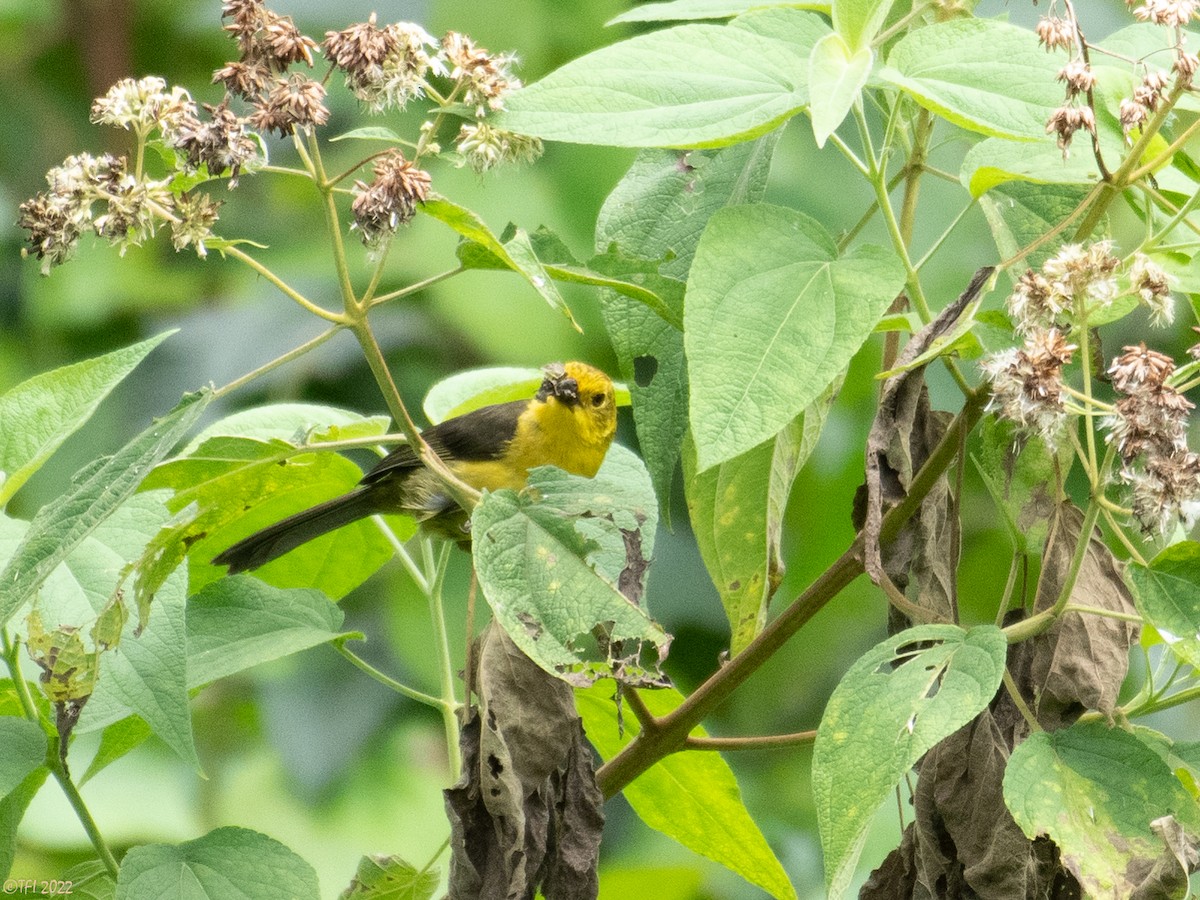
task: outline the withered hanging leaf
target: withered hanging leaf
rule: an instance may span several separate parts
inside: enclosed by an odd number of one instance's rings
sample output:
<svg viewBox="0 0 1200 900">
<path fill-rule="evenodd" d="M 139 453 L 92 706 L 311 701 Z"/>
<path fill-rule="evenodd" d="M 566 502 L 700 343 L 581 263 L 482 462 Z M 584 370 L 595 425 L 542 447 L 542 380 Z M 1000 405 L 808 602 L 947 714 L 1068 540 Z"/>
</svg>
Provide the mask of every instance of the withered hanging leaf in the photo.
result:
<svg viewBox="0 0 1200 900">
<path fill-rule="evenodd" d="M 1129 648 L 1139 639 L 1139 625 L 1099 615 L 1066 612 L 1051 629 L 1034 639 L 1029 675 L 1039 721 L 1050 730 L 1072 722 L 1087 708 L 1111 715 L 1127 671 Z M 1119 572 L 1114 558 L 1097 531 L 1093 531 L 1071 594 L 1071 602 L 1114 612 L 1137 615 L 1133 599 Z M 1060 504 L 1046 547 L 1034 611 L 1051 609 L 1060 594 L 1082 529 L 1083 513 L 1071 503 Z"/>
<path fill-rule="evenodd" d="M 904 500 L 914 477 L 944 434 L 950 417 L 930 410 L 923 365 L 907 368 L 956 322 L 963 309 L 977 297 L 993 270 L 987 266 L 977 272 L 965 291 L 930 323 L 911 338 L 893 368 L 904 369 L 884 382 L 879 408 L 868 438 L 866 460 L 866 507 L 861 523 L 864 539 L 866 571 L 877 584 L 887 577 L 902 591 L 915 581 L 916 604 L 926 610 L 932 620 L 954 621 L 954 583 L 957 560 L 953 558 L 958 522 L 953 514 L 948 483 L 943 477 L 929 492 L 921 506 L 887 548 L 881 548 L 880 539 L 884 511 Z M 909 623 L 893 619 L 892 631 L 901 630 Z"/>
<path fill-rule="evenodd" d="M 476 671 L 479 712 L 462 730 L 463 774 L 458 783 L 444 793 L 451 826 L 451 860 L 448 897 L 452 900 L 504 900 L 508 898 L 532 898 L 539 889 L 548 900 L 595 900 L 598 893 L 597 863 L 603 822 L 602 795 L 596 784 L 591 751 L 585 740 L 569 686 L 534 664 L 494 621 L 481 637 Z"/>
<path fill-rule="evenodd" d="M 1079 897 L 1078 884 L 1060 864 L 1057 848 L 1049 839 L 1028 840 L 1003 804 L 1002 779 L 1010 750 L 1028 733 L 1028 726 L 1005 690 L 978 717 L 931 750 L 919 764 L 914 820 L 906 829 L 900 846 L 874 871 L 859 896 L 861 900 L 882 900 L 942 897 L 1016 898 L 1065 900 Z M 1028 667 L 1029 642 L 1009 647 L 1009 667 L 1019 680 Z"/>
<path fill-rule="evenodd" d="M 1200 868 L 1200 837 L 1187 831 L 1173 815 L 1167 815 L 1150 822 L 1150 829 L 1164 841 L 1165 849 L 1158 859 L 1154 861 L 1131 896 L 1131 900 L 1147 900 L 1178 895 L 1187 885 L 1189 875 Z"/>
</svg>

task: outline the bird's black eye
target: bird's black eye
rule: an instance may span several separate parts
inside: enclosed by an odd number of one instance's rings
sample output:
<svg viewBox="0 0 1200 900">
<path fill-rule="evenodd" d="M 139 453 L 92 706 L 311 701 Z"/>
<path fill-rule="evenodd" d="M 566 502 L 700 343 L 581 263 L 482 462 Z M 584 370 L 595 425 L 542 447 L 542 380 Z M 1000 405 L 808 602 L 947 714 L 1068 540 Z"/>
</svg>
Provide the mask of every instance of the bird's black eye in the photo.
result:
<svg viewBox="0 0 1200 900">
<path fill-rule="evenodd" d="M 603 404 L 605 399 L 604 394 L 598 393 L 593 395 L 591 403 L 595 407 L 599 407 Z"/>
</svg>

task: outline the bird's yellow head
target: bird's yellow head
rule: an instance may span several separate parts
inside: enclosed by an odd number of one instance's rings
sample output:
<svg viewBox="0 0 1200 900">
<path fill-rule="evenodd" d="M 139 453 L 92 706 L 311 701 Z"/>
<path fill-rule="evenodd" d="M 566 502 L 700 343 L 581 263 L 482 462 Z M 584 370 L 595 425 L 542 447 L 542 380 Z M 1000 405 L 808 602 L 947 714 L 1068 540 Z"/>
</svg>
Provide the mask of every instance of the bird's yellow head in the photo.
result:
<svg viewBox="0 0 1200 900">
<path fill-rule="evenodd" d="M 544 380 L 535 397 L 535 403 L 545 404 L 537 417 L 542 429 L 558 448 L 554 464 L 576 474 L 592 478 L 599 468 L 616 432 L 616 405 L 613 381 L 602 371 L 582 362 L 546 365 Z"/>
</svg>

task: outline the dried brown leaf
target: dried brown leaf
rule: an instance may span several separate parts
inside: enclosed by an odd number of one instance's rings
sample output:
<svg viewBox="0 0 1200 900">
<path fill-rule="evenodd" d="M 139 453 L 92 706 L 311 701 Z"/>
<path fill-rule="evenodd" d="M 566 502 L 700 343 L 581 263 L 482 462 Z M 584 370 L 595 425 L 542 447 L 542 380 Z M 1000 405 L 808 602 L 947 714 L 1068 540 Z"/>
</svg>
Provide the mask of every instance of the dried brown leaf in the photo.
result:
<svg viewBox="0 0 1200 900">
<path fill-rule="evenodd" d="M 452 900 L 503 900 L 534 897 L 539 888 L 548 900 L 594 900 L 598 892 L 597 863 L 603 819 L 602 795 L 595 781 L 592 756 L 575 709 L 571 687 L 538 668 L 493 621 L 482 637 L 476 669 L 479 711 L 462 730 L 463 774 L 458 783 L 444 793 L 452 830 L 452 855 L 448 897 Z"/>
<path fill-rule="evenodd" d="M 1138 640 L 1139 625 L 1094 614 L 1068 612 L 1050 629 L 1034 639 L 1028 684 L 1032 689 L 1037 715 L 1043 726 L 1051 730 L 1070 723 L 1085 709 L 1095 709 L 1110 716 L 1127 673 L 1129 648 Z M 1137 614 L 1133 599 L 1118 570 L 1116 561 L 1102 540 L 1098 531 L 1093 532 L 1070 597 L 1072 603 L 1124 614 Z M 1053 607 L 1062 589 L 1082 529 L 1083 513 L 1071 503 L 1061 504 L 1047 541 L 1035 606 L 1037 612 Z"/>
<path fill-rule="evenodd" d="M 945 434 L 949 415 L 931 410 L 922 365 L 901 372 L 884 381 L 879 407 L 868 438 L 866 461 L 866 506 L 861 524 L 864 538 L 866 572 L 879 585 L 886 577 L 903 592 L 912 585 L 916 605 L 926 611 L 930 620 L 955 621 L 954 599 L 958 524 L 947 481 L 943 478 L 929 491 L 919 509 L 886 548 L 879 543 L 884 511 L 905 500 L 915 475 Z M 954 324 L 966 306 L 975 299 L 992 270 L 987 268 L 978 271 L 965 292 L 911 339 L 896 362 L 897 369 L 911 364 Z M 908 626 L 907 618 L 893 609 L 891 625 L 893 632 Z"/>
</svg>

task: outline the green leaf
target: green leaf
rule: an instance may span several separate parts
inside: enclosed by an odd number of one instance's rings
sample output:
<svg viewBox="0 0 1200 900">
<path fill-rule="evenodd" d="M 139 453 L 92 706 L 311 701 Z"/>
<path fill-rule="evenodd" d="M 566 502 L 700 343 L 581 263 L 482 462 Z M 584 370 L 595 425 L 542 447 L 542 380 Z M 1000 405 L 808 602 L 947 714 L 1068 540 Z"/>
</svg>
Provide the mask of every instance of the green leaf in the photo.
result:
<svg viewBox="0 0 1200 900">
<path fill-rule="evenodd" d="M 625 596 L 636 600 L 644 590 L 646 571 L 651 560 L 658 520 L 658 505 L 645 465 L 634 453 L 619 445 L 613 445 L 597 477 L 585 480 L 553 467 L 545 467 L 529 477 L 531 490 L 540 500 L 574 521 L 575 530 L 587 543 L 586 562 L 611 583 L 619 585 Z"/>
<path fill-rule="evenodd" d="M 813 753 L 812 780 L 829 894 L 832 898 L 844 897 L 876 810 L 916 761 L 942 739 L 968 722 L 989 703 L 1000 683 L 1006 659 L 1007 643 L 1003 631 L 991 625 L 979 626 L 968 631 L 952 625 L 927 625 L 909 629 L 882 641 L 853 664 L 831 695 L 818 730 Z"/>
<path fill-rule="evenodd" d="M 1011 180 L 994 188 L 981 198 L 979 202 L 1001 256 L 1007 258 L 1013 256 L 1023 248 L 1052 229 L 1075 210 L 1087 193 L 1087 189 L 1079 186 L 1046 184 L 1040 185 Z M 1026 266 L 1037 268 L 1057 253 L 1065 239 L 1048 241 L 1024 259 Z M 1015 280 L 1024 270 L 1018 266 L 1010 268 L 1010 276 Z M 1101 322 L 1089 320 L 1092 325 Z"/>
<path fill-rule="evenodd" d="M 976 199 L 998 185 L 1015 180 L 1032 182 L 1038 184 L 1094 184 L 1101 177 L 1094 155 L 1082 145 L 1078 146 L 1065 158 L 1054 140 L 1016 141 L 999 138 L 988 138 L 976 144 L 967 151 L 960 168 L 960 181 Z"/>
<path fill-rule="evenodd" d="M 650 827 L 665 834 L 691 850 L 718 863 L 777 898 L 796 898 L 796 893 L 783 868 L 744 805 L 734 773 L 719 754 L 708 752 L 683 752 L 664 757 L 621 791 L 638 816 Z M 610 760 L 636 737 L 641 728 L 634 717 L 625 714 L 623 731 L 618 721 L 611 683 L 601 683 L 575 693 L 577 708 L 583 720 L 588 738 L 603 759 Z M 652 715 L 668 715 L 684 701 L 682 695 L 670 688 L 639 693 Z M 707 736 L 703 728 L 696 728 L 694 736 Z"/>
<path fill-rule="evenodd" d="M 154 733 L 149 725 L 139 716 L 131 715 L 104 728 L 101 737 L 100 746 L 84 774 L 79 780 L 80 787 L 105 768 L 145 742 Z"/>
<path fill-rule="evenodd" d="M 701 233 L 710 216 L 726 204 L 751 203 L 762 199 L 779 131 L 758 140 L 717 151 L 697 151 L 684 154 L 667 151 L 643 151 L 605 202 L 597 220 L 597 248 L 670 260 L 660 266 L 661 275 L 685 280 Z M 671 486 L 687 423 L 687 375 L 682 333 L 642 305 L 620 296 L 605 294 L 600 308 L 619 363 L 621 376 L 629 383 L 639 444 L 662 508 L 669 509 Z"/>
<path fill-rule="evenodd" d="M 147 340 L 100 357 L 73 364 L 35 376 L 0 396 L 0 421 L 5 425 L 0 431 L 0 509 L 66 439 L 89 419 L 101 401 L 159 344 L 174 332 L 169 331 Z"/>
<path fill-rule="evenodd" d="M 437 870 L 419 870 L 399 857 L 393 856 L 376 855 L 362 857 L 351 885 L 339 895 L 339 900 L 429 900 L 438 888 L 440 879 Z"/>
<path fill-rule="evenodd" d="M 812 45 L 799 46 L 739 28 L 701 24 L 689 24 L 641 35 L 582 56 L 511 96 L 497 123 L 498 127 L 552 140 L 626 147 L 717 147 L 752 139 L 771 131 L 808 103 L 808 56 Z"/>
<path fill-rule="evenodd" d="M 12 790 L 0 800 L 0 881 L 7 878 L 11 872 L 16 853 L 18 834 L 18 827 L 30 803 L 41 788 L 50 772 L 48 767 L 40 766 L 29 774 L 19 786 Z"/>
<path fill-rule="evenodd" d="M 979 454 L 975 461 L 985 485 L 1003 516 L 1016 550 L 1021 553 L 1040 554 L 1045 543 L 1050 520 L 1055 516 L 1061 487 L 1070 468 L 1073 453 L 1068 442 L 1054 454 L 1040 437 L 1019 434 L 1012 423 L 988 416 L 983 421 Z"/>
<path fill-rule="evenodd" d="M 684 283 L 658 274 L 658 266 L 650 261 L 624 256 L 614 249 L 607 254 L 594 257 L 588 266 L 582 266 L 556 236 L 542 228 L 529 237 L 529 243 L 544 269 L 554 280 L 606 288 L 639 301 L 675 327 L 682 329 L 681 312 Z M 459 248 L 459 258 L 464 267 L 478 269 L 508 269 L 507 265 L 480 244 L 464 243 Z M 511 224 L 501 237 L 506 246 L 518 232 Z"/>
<path fill-rule="evenodd" d="M 578 478 L 548 467 L 532 470 L 528 490 L 519 494 L 508 490 L 486 493 L 472 515 L 472 553 L 480 585 L 498 621 L 521 650 L 546 671 L 573 684 L 586 685 L 611 673 L 611 646 L 623 641 L 633 657 L 623 671 L 630 679 L 658 679 L 656 668 L 670 640 L 657 623 L 616 588 L 628 577 L 639 583 L 644 577 L 654 534 L 618 572 L 613 570 L 611 548 L 605 547 L 604 536 L 614 532 L 590 520 L 608 518 L 614 527 L 637 527 L 639 517 L 648 522 L 655 505 L 622 506 L 623 484 L 636 457 L 614 445 L 595 479 Z M 586 518 L 575 513 L 581 505 L 591 512 Z M 598 625 L 604 628 L 603 641 L 593 634 Z"/>
<path fill-rule="evenodd" d="M 316 873 L 309 864 L 282 844 L 260 833 L 236 827 L 224 827 L 215 830 L 200 838 L 177 845 L 151 844 L 135 847 L 123 858 L 117 883 L 116 900 L 318 900 L 319 888 Z"/>
<path fill-rule="evenodd" d="M 313 407 L 311 418 L 297 410 L 272 410 L 254 426 L 246 416 L 235 416 L 231 425 L 220 422 L 206 431 L 213 435 L 181 457 L 158 466 L 146 479 L 145 489 L 168 488 L 175 492 L 169 507 L 180 516 L 155 539 L 154 553 L 163 561 L 159 568 L 167 571 L 188 555 L 190 588 L 193 592 L 224 576 L 224 570 L 210 563 L 215 554 L 259 529 L 352 489 L 362 477 L 361 468 L 335 452 L 296 452 L 303 446 L 275 438 L 264 441 L 220 433 L 271 433 L 297 422 L 304 423 L 292 429 L 291 440 L 306 441 L 314 431 L 353 430 L 356 437 L 386 434 L 386 422 L 383 418 L 338 424 L 340 416 L 327 417 L 325 408 Z M 255 571 L 258 578 L 278 587 L 312 587 L 337 600 L 364 581 L 394 555 L 391 545 L 371 520 L 361 520 L 309 542 Z M 411 536 L 416 526 L 410 519 L 397 519 L 400 536 Z M 152 583 L 139 589 L 152 590 Z"/>
<path fill-rule="evenodd" d="M 519 228 L 507 242 L 502 242 L 475 213 L 440 196 L 435 195 L 418 207 L 420 211 L 444 223 L 468 241 L 479 245 L 499 260 L 508 268 L 523 276 L 552 308 L 564 314 L 576 329 L 580 330 L 578 324 L 532 248 L 529 236 Z"/>
<path fill-rule="evenodd" d="M 189 599 L 187 608 L 188 686 L 194 688 L 272 660 L 339 638 L 344 616 L 340 608 L 317 590 L 278 589 L 250 576 L 232 576 L 211 584 Z"/>
<path fill-rule="evenodd" d="M 149 427 L 112 456 L 102 460 L 83 473 L 69 491 L 40 510 L 18 548 L 0 575 L 0 626 L 28 600 L 60 562 L 135 491 L 148 470 L 165 457 L 195 422 L 211 398 L 211 391 L 186 396 L 173 411 Z"/>
<path fill-rule="evenodd" d="M 430 422 L 436 424 L 485 406 L 517 400 L 527 400 L 535 394 L 544 378 L 539 369 L 519 367 L 489 367 L 458 372 L 434 384 L 425 397 L 423 409 Z"/>
<path fill-rule="evenodd" d="M 1030 839 L 1046 834 L 1059 846 L 1063 863 L 1080 883 L 1084 897 L 1129 897 L 1139 885 L 1139 868 L 1143 875 L 1166 848 L 1149 823 L 1169 813 L 1190 831 L 1200 831 L 1200 809 L 1157 753 L 1133 735 L 1099 722 L 1087 722 L 1052 732 L 1034 732 L 1011 753 L 1003 784 L 1005 802 L 1019 826 Z"/>
<path fill-rule="evenodd" d="M 748 11 L 773 8 L 810 9 L 828 13 L 831 4 L 827 2 L 773 2 L 769 0 L 670 0 L 670 2 L 642 3 L 611 19 L 606 24 L 610 26 L 621 23 L 718 19 L 733 17 Z"/>
<path fill-rule="evenodd" d="M 812 97 L 810 111 L 817 147 L 823 148 L 829 136 L 835 132 L 858 99 L 871 71 L 874 55 L 868 45 L 853 52 L 840 34 L 833 33 L 824 36 L 814 46 L 810 59 L 809 80 Z"/>
<path fill-rule="evenodd" d="M 683 453 L 684 482 L 691 525 L 703 560 L 722 601 L 731 629 L 730 653 L 736 655 L 759 633 L 766 622 L 768 604 L 783 574 L 779 551 L 783 517 L 793 481 L 817 442 L 833 395 L 828 392 L 773 438 L 739 456 L 697 474 L 695 446 L 689 438 Z"/>
<path fill-rule="evenodd" d="M 0 720 L 0 747 L 4 748 L 0 756 L 0 798 L 5 797 L 16 788 L 32 773 L 46 762 L 47 752 L 47 735 L 37 723 L 21 718 L 2 716 Z"/>
<path fill-rule="evenodd" d="M 330 142 L 336 142 L 346 140 L 380 140 L 395 144 L 401 144 L 405 143 L 398 134 L 388 128 L 380 126 L 367 126 L 351 130 L 330 138 Z"/>
<path fill-rule="evenodd" d="M 61 874 L 61 881 L 72 882 L 71 895 L 72 900 L 114 900 L 116 885 L 115 878 L 109 875 L 102 862 L 92 859 L 73 866 Z"/>
<path fill-rule="evenodd" d="M 913 30 L 896 44 L 879 76 L 910 94 L 919 104 L 960 127 L 992 136 L 1031 140 L 1044 138 L 1046 119 L 1062 100 L 1062 88 L 1055 78 L 1062 63 L 1041 50 L 1032 31 L 994 20 L 973 19 L 949 20 Z"/>
<path fill-rule="evenodd" d="M 699 471 L 746 452 L 777 433 L 811 403 L 838 377 L 869 335 L 904 283 L 904 271 L 894 253 L 864 245 L 840 259 L 833 241 L 819 223 L 792 209 L 759 204 L 723 209 L 713 216 L 701 239 L 691 268 L 685 305 L 685 343 L 691 392 L 690 419 L 697 446 Z"/>
<path fill-rule="evenodd" d="M 200 768 L 193 742 L 187 684 L 187 643 L 184 623 L 186 584 L 181 571 L 165 581 L 138 636 L 126 634 L 118 652 L 105 654 L 98 683 L 79 720 L 78 733 L 99 729 L 132 713 L 142 717 L 158 737 L 192 767 Z M 115 587 L 114 577 L 129 561 L 137 559 L 146 543 L 159 531 L 168 516 L 160 494 L 142 494 L 129 498 L 63 565 L 87 600 L 81 610 L 72 616 L 65 592 L 49 593 L 50 580 L 40 596 L 40 605 L 47 614 L 57 611 L 54 621 L 80 625 L 103 611 Z M 126 623 L 127 632 L 134 629 L 133 623 Z"/>
<path fill-rule="evenodd" d="M 832 18 L 835 31 L 843 40 L 848 52 L 856 53 L 863 50 L 867 50 L 887 18 L 893 4 L 893 0 L 837 0 L 832 6 Z"/>
<path fill-rule="evenodd" d="M 241 437 L 261 441 L 280 440 L 296 445 L 310 442 L 382 436 L 387 434 L 391 419 L 386 416 L 370 416 L 325 405 L 302 403 L 276 403 L 257 406 L 239 411 L 225 417 L 201 430 L 187 445 L 181 456 L 191 455 L 205 441 L 213 437 Z"/>
<path fill-rule="evenodd" d="M 1184 661 L 1196 665 L 1195 650 L 1200 633 L 1200 542 L 1184 541 L 1166 548 L 1150 561 L 1149 567 L 1130 563 L 1127 572 L 1135 590 L 1135 600 L 1139 611 L 1160 633 L 1172 648 Z"/>
<path fill-rule="evenodd" d="M 982 302 L 982 296 L 968 305 L 957 318 L 950 329 L 934 338 L 926 350 L 905 363 L 875 374 L 876 379 L 881 380 L 893 377 L 903 372 L 919 368 L 940 357 L 960 353 L 966 353 L 973 349 L 978 351 L 979 344 L 972 332 L 976 323 L 976 315 Z"/>
</svg>

